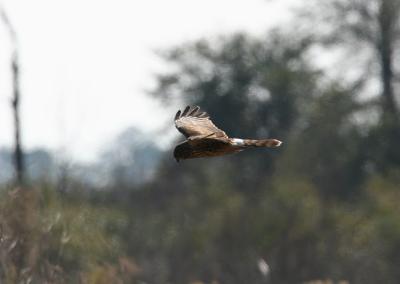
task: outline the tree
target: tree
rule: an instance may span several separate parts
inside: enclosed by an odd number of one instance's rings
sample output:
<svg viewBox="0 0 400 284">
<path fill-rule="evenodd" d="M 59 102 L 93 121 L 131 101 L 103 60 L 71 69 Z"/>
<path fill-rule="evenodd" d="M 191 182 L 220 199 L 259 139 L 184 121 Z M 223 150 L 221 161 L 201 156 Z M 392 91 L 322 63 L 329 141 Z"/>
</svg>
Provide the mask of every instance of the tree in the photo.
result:
<svg viewBox="0 0 400 284">
<path fill-rule="evenodd" d="M 279 171 L 292 176 L 309 180 L 318 188 L 321 195 L 325 198 L 354 198 L 359 192 L 359 188 L 364 179 L 365 172 L 364 167 L 367 156 L 364 143 L 363 127 L 358 125 L 354 120 L 354 115 L 364 108 L 363 104 L 357 102 L 352 93 L 336 83 L 324 90 L 321 96 L 310 102 L 310 111 L 304 114 L 304 124 L 287 144 L 287 151 L 281 155 Z"/>
<path fill-rule="evenodd" d="M 210 114 L 214 122 L 232 137 L 256 138 L 269 137 L 275 137 L 284 141 L 293 126 L 297 123 L 303 108 L 315 92 L 315 80 L 318 75 L 303 59 L 303 55 L 308 49 L 310 42 L 309 38 L 301 39 L 292 38 L 288 40 L 276 31 L 268 35 L 268 39 L 259 40 L 240 34 L 214 42 L 200 41 L 190 45 L 175 49 L 165 55 L 166 59 L 176 66 L 177 71 L 159 76 L 159 85 L 153 94 L 166 102 L 178 101 L 183 107 L 187 104 L 195 104 L 200 106 Z M 232 166 L 232 171 L 239 171 L 243 174 L 236 179 L 237 183 L 249 188 L 254 187 L 273 171 L 274 160 L 279 150 L 269 151 L 264 149 L 244 152 L 227 158 Z M 196 160 L 199 165 L 203 164 L 203 160 Z M 218 163 L 218 159 L 214 159 L 214 163 Z"/>
<path fill-rule="evenodd" d="M 398 55 L 395 51 L 399 48 L 400 24 L 399 18 L 400 12 L 400 2 L 396 0 L 352 0 L 348 1 L 342 0 L 333 0 L 315 3 L 317 8 L 309 10 L 316 20 L 312 26 L 324 26 L 316 33 L 326 46 L 337 46 L 351 51 L 350 58 L 363 53 L 365 65 L 356 62 L 349 68 L 353 71 L 361 70 L 362 81 L 367 82 L 377 79 L 381 87 L 380 94 L 376 94 L 380 108 L 380 117 L 375 127 L 370 128 L 370 135 L 368 145 L 371 155 L 370 159 L 378 171 L 386 172 L 391 167 L 400 165 L 400 151 L 397 146 L 400 139 L 400 118 L 399 107 L 397 86 L 399 74 Z M 359 88 L 354 90 L 361 98 L 366 89 Z M 377 67 L 372 73 L 372 78 L 370 72 L 371 66 Z M 342 62 L 349 61 L 349 55 Z"/>
<path fill-rule="evenodd" d="M 264 200 L 271 198 L 273 176 L 278 155 L 282 154 L 281 150 L 256 149 L 235 155 L 220 158 L 189 160 L 177 165 L 168 152 L 161 164 L 153 182 L 146 186 L 146 191 L 133 193 L 130 203 L 134 223 L 133 228 L 141 227 L 146 232 L 134 230 L 129 238 L 132 244 L 131 249 L 141 261 L 154 263 L 163 268 L 158 271 L 150 270 L 144 279 L 150 282 L 188 283 L 197 279 L 209 284 L 213 281 L 220 283 L 265 283 L 265 279 L 256 267 L 261 255 L 260 244 L 269 239 L 265 230 L 257 231 L 258 224 L 265 222 L 277 222 L 272 218 L 264 217 L 262 209 Z M 311 42 L 309 38 L 286 37 L 275 31 L 261 40 L 242 34 L 213 41 L 199 41 L 168 52 L 165 56 L 174 67 L 173 72 L 159 76 L 159 84 L 153 95 L 167 103 L 178 102 L 182 108 L 187 104 L 199 105 L 210 114 L 215 123 L 233 137 L 247 137 L 251 138 L 273 136 L 286 141 L 301 124 L 309 104 L 317 93 L 316 80 L 320 74 L 308 65 L 304 56 Z M 154 278 L 154 274 L 160 276 L 166 274 L 162 280 Z M 276 274 L 277 278 L 282 277 L 283 271 Z M 279 243 L 280 235 L 274 240 Z"/>
</svg>

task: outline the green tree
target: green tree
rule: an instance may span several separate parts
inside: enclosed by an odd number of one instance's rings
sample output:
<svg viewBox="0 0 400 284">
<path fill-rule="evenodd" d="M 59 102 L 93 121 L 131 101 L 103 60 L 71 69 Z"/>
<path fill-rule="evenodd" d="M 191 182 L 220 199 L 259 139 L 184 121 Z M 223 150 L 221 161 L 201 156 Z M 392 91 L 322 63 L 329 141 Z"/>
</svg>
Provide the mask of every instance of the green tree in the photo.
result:
<svg viewBox="0 0 400 284">
<path fill-rule="evenodd" d="M 364 1 L 352 0 L 348 1 L 340 0 L 330 0 L 316 3 L 314 8 L 310 9 L 307 14 L 314 19 L 313 26 L 322 26 L 323 28 L 317 30 L 316 34 L 326 46 L 333 46 L 346 49 L 348 53 L 341 63 L 345 63 L 353 57 L 357 58 L 349 68 L 354 72 L 361 74 L 359 79 L 371 87 L 375 79 L 379 84 L 381 90 L 374 97 L 377 101 L 378 110 L 380 114 L 375 126 L 369 129 L 370 138 L 367 147 L 370 151 L 370 160 L 374 165 L 376 171 L 387 172 L 392 167 L 398 167 L 400 163 L 400 152 L 396 146 L 400 140 L 400 120 L 397 84 L 399 74 L 398 63 L 398 55 L 395 51 L 399 48 L 400 23 L 399 19 L 400 9 L 400 2 L 396 0 L 368 0 Z M 358 88 L 353 91 L 362 99 L 364 93 L 369 91 L 365 88 Z"/>
<path fill-rule="evenodd" d="M 153 94 L 167 101 L 172 100 L 180 103 L 183 107 L 187 104 L 197 104 L 210 113 L 214 122 L 232 137 L 256 138 L 267 137 L 274 137 L 285 141 L 291 128 L 295 126 L 301 114 L 303 108 L 313 96 L 315 91 L 315 81 L 318 75 L 306 62 L 303 57 L 311 42 L 307 39 L 290 39 L 280 36 L 278 32 L 270 33 L 266 40 L 258 40 L 241 34 L 215 42 L 200 41 L 196 43 L 176 49 L 166 54 L 166 59 L 176 66 L 175 71 L 168 74 L 159 76 L 159 85 Z M 260 177 L 271 174 L 273 170 L 273 162 L 279 150 L 270 151 L 264 149 L 246 152 L 228 158 L 233 171 L 241 171 L 241 176 L 235 180 L 242 188 L 251 187 L 260 182 Z M 202 161 L 196 161 L 201 167 L 205 165 Z"/>
<path fill-rule="evenodd" d="M 272 180 L 279 151 L 273 151 L 262 149 L 218 159 L 188 161 L 178 164 L 168 155 L 163 161 L 153 183 L 149 184 L 146 192 L 133 192 L 131 200 L 134 204 L 132 228 L 143 228 L 139 231 L 132 231 L 128 238 L 132 241 L 131 252 L 144 262 L 157 263 L 157 273 L 148 268 L 144 279 L 151 282 L 189 283 L 198 279 L 208 284 L 215 280 L 219 283 L 265 283 L 265 279 L 257 268 L 257 262 L 263 255 L 264 248 L 261 244 L 267 242 L 265 252 L 273 245 L 281 244 L 282 233 L 276 229 L 270 233 L 271 226 L 277 225 L 277 219 L 263 216 L 265 200 L 276 200 Z M 282 36 L 276 30 L 263 41 L 243 35 L 224 38 L 217 42 L 202 41 L 176 49 L 166 54 L 166 58 L 175 66 L 175 71 L 159 77 L 159 85 L 153 94 L 167 102 L 179 102 L 183 107 L 187 104 L 197 104 L 210 113 L 215 123 L 233 137 L 256 137 L 273 136 L 287 141 L 304 121 L 304 114 L 319 92 L 316 83 L 321 74 L 307 64 L 305 55 L 311 43 L 310 38 L 300 39 Z M 288 279 L 283 276 L 291 267 L 277 271 L 273 279 Z M 303 216 L 295 221 L 301 232 Z M 290 225 L 283 222 L 278 225 L 287 229 Z M 303 212 L 303 204 L 298 204 L 299 212 Z M 295 254 L 301 259 L 303 250 Z M 306 233 L 303 239 L 312 240 Z M 289 220 L 292 213 L 286 212 Z M 304 273 L 297 280 L 308 275 Z"/>
<path fill-rule="evenodd" d="M 366 159 L 364 126 L 358 124 L 354 117 L 364 108 L 363 104 L 357 102 L 352 93 L 335 84 L 328 88 L 322 95 L 311 102 L 309 110 L 304 116 L 304 124 L 288 142 L 287 149 L 280 160 L 279 171 L 292 176 L 305 178 L 313 182 L 323 196 L 327 198 L 354 198 L 359 191 L 361 185 L 364 180 Z"/>
</svg>

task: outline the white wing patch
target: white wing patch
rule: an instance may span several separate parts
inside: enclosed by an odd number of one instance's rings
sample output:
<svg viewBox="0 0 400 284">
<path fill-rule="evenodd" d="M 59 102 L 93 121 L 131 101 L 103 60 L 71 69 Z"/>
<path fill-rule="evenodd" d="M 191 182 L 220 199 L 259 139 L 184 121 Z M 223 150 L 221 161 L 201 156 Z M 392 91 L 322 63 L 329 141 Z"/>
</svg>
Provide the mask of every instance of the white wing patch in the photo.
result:
<svg viewBox="0 0 400 284">
<path fill-rule="evenodd" d="M 232 140 L 234 144 L 234 145 L 238 146 L 242 146 L 244 145 L 244 141 L 243 139 L 233 138 Z"/>
</svg>

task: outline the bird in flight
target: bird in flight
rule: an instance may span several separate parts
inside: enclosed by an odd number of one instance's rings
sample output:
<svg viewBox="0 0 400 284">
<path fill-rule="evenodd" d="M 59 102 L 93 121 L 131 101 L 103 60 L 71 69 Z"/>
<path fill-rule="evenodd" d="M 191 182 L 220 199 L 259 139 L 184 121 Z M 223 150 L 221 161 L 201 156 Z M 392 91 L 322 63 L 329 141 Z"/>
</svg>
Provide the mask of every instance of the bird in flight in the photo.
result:
<svg viewBox="0 0 400 284">
<path fill-rule="evenodd" d="M 198 106 L 193 107 L 187 106 L 182 113 L 179 109 L 175 116 L 175 127 L 186 137 L 185 141 L 177 145 L 174 150 L 174 156 L 177 161 L 185 159 L 220 156 L 233 153 L 239 152 L 251 147 L 278 147 L 283 143 L 276 139 L 262 139 L 258 140 L 248 139 L 231 138 L 226 135 L 226 133 L 214 125 L 207 113 L 200 110 Z"/>
</svg>

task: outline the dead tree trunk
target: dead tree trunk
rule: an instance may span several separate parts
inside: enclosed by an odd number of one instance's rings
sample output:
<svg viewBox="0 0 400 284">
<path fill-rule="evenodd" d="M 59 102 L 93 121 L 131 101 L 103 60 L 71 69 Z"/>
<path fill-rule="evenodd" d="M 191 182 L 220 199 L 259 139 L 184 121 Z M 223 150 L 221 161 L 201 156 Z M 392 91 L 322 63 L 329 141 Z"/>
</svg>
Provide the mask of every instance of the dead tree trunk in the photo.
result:
<svg viewBox="0 0 400 284">
<path fill-rule="evenodd" d="M 21 134 L 20 111 L 20 92 L 19 71 L 18 50 L 18 46 L 15 31 L 8 18 L 3 8 L 0 6 L 0 15 L 3 22 L 9 32 L 11 42 L 13 49 L 11 64 L 13 87 L 12 108 L 13 112 L 14 124 L 14 137 L 15 141 L 14 152 L 14 163 L 16 175 L 16 183 L 20 185 L 24 184 L 24 161 L 22 148 L 21 143 Z"/>
<path fill-rule="evenodd" d="M 395 29 L 397 18 L 399 8 L 393 5 L 398 5 L 393 1 L 381 0 L 378 19 L 380 31 L 380 38 L 378 44 L 378 53 L 380 58 L 381 68 L 382 92 L 382 100 L 384 116 L 385 120 L 388 120 L 393 123 L 397 124 L 399 121 L 399 112 L 393 88 L 393 82 L 394 78 L 393 69 L 393 56 L 395 40 Z"/>
<path fill-rule="evenodd" d="M 22 148 L 21 143 L 21 135 L 20 112 L 20 101 L 19 78 L 19 74 L 18 55 L 15 53 L 12 60 L 13 85 L 13 96 L 12 103 L 14 122 L 14 138 L 15 140 L 14 159 L 16 175 L 16 180 L 18 184 L 23 184 L 24 180 L 24 160 Z"/>
</svg>

